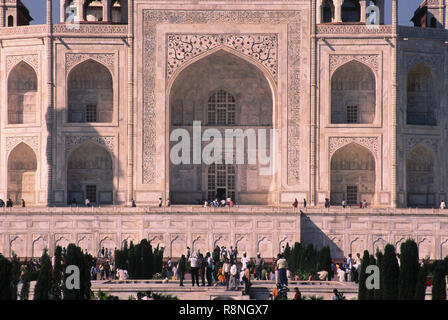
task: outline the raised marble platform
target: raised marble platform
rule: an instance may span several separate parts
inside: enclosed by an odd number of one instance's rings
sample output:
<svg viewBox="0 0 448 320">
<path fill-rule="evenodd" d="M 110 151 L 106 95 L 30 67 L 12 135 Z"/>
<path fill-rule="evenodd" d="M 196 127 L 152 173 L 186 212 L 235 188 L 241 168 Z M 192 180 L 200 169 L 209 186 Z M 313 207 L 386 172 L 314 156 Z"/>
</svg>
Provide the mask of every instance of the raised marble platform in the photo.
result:
<svg viewBox="0 0 448 320">
<path fill-rule="evenodd" d="M 264 258 L 272 258 L 288 243 L 292 244 L 297 241 L 307 244 L 311 243 L 319 247 L 329 244 L 334 258 L 341 258 L 351 252 L 361 254 L 366 249 L 373 253 L 377 248 L 382 249 L 386 243 L 391 243 L 399 247 L 400 243 L 410 237 L 414 238 L 419 245 L 420 257 L 441 258 L 448 255 L 448 210 L 428 209 L 347 208 L 333 207 L 329 209 L 313 208 L 294 210 L 290 207 L 243 206 L 236 208 L 204 208 L 199 206 L 145 207 L 130 208 L 125 207 L 112 206 L 108 207 L 56 207 L 4 208 L 0 209 L 0 253 L 10 257 L 13 251 L 21 257 L 39 257 L 44 247 L 48 247 L 52 254 L 55 244 L 65 246 L 73 242 L 95 255 L 98 249 L 104 247 L 113 249 L 121 246 L 124 241 L 135 243 L 146 237 L 154 246 L 159 245 L 165 247 L 165 257 L 172 256 L 177 257 L 184 253 L 186 246 L 203 251 L 209 250 L 217 246 L 237 246 L 240 253 L 246 251 L 253 258 L 259 251 Z"/>
</svg>

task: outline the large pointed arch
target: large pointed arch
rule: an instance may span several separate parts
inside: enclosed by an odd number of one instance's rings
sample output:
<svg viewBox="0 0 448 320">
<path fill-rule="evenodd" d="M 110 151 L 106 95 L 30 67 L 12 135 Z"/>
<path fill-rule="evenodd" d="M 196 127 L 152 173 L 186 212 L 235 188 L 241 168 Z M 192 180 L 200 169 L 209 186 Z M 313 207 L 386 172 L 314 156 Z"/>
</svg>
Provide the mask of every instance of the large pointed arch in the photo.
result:
<svg viewBox="0 0 448 320">
<path fill-rule="evenodd" d="M 375 119 L 376 109 L 376 80 L 374 72 L 366 65 L 356 60 L 352 60 L 342 65 L 332 74 L 331 81 L 331 123 L 338 124 L 346 123 L 351 124 L 362 123 L 360 124 L 373 123 Z"/>
<path fill-rule="evenodd" d="M 11 70 L 8 76 L 8 124 L 26 124 L 35 123 L 37 119 L 38 101 L 38 78 L 36 72 L 32 66 L 22 60 Z"/>
<path fill-rule="evenodd" d="M 225 92 L 225 97 L 229 96 L 229 91 L 234 99 L 231 103 L 235 108 L 235 120 L 230 126 L 235 129 L 260 128 L 268 129 L 268 136 L 271 128 L 276 127 L 276 118 L 275 107 L 276 103 L 275 86 L 272 76 L 267 76 L 268 72 L 255 61 L 229 48 L 222 47 L 213 49 L 187 62 L 177 70 L 167 84 L 167 92 L 168 100 L 167 127 L 171 129 L 184 129 L 191 132 L 193 121 L 200 121 L 207 125 L 207 107 L 217 92 Z M 201 164 L 181 165 L 174 165 L 169 161 L 167 167 L 170 196 L 172 203 L 197 203 L 210 197 L 207 187 L 207 167 Z M 257 173 L 259 169 L 256 164 L 249 171 L 247 165 L 236 165 L 235 194 L 237 202 L 252 204 L 269 204 L 272 200 L 269 191 L 274 189 L 275 182 L 273 176 L 262 176 Z M 213 127 L 220 130 L 224 136 L 224 126 L 214 123 Z M 220 187 L 219 194 L 228 194 L 231 190 L 226 188 L 225 193 Z M 170 131 L 167 135 L 167 146 L 175 145 L 169 141 Z"/>
<path fill-rule="evenodd" d="M 113 78 L 109 69 L 98 61 L 89 59 L 80 63 L 72 68 L 67 78 L 67 105 L 68 107 L 67 122 L 111 123 L 113 121 L 114 99 Z"/>
<path fill-rule="evenodd" d="M 36 155 L 33 149 L 25 143 L 21 142 L 11 151 L 8 157 L 8 172 L 7 197 L 12 200 L 15 204 L 20 204 L 22 199 L 24 200 L 26 204 L 36 204 L 36 175 L 38 163 Z"/>
<path fill-rule="evenodd" d="M 426 63 L 422 62 L 412 67 L 409 71 L 407 75 L 407 124 L 412 125 L 437 125 L 437 115 L 438 111 L 437 104 L 437 95 L 438 93 L 436 89 L 435 79 L 431 68 Z"/>
<path fill-rule="evenodd" d="M 67 202 L 71 204 L 74 198 L 78 204 L 83 203 L 87 199 L 94 204 L 110 204 L 114 202 L 114 178 L 113 157 L 106 148 L 92 141 L 87 141 L 70 152 L 67 158 Z"/>
<path fill-rule="evenodd" d="M 362 201 L 366 200 L 370 204 L 375 204 L 376 173 L 376 167 L 375 158 L 371 151 L 364 147 L 356 143 L 351 143 L 335 151 L 331 159 L 331 165 L 330 182 L 331 194 L 330 199 L 333 204 L 340 205 L 342 200 L 346 200 L 347 204 L 351 205 L 355 205 Z"/>
<path fill-rule="evenodd" d="M 411 149 L 408 154 L 406 160 L 406 179 L 407 201 L 408 207 L 431 207 L 436 206 L 436 193 L 438 189 L 438 180 L 435 174 L 436 158 L 434 154 L 430 148 L 423 144 L 418 144 Z"/>
</svg>

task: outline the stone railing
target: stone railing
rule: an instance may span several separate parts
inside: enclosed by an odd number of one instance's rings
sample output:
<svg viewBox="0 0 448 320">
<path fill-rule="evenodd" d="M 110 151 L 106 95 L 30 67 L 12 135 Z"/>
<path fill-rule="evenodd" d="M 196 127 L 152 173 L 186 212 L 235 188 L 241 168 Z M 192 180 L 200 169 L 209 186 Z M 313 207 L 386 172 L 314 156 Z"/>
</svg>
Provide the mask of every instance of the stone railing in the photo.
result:
<svg viewBox="0 0 448 320">
<path fill-rule="evenodd" d="M 399 36 L 401 37 L 414 38 L 437 39 L 444 40 L 448 40 L 448 30 L 439 28 L 427 28 L 415 27 L 403 26 L 399 26 L 397 31 Z"/>
<path fill-rule="evenodd" d="M 333 214 L 338 215 L 405 215 L 439 215 L 448 216 L 448 210 L 435 209 L 409 208 L 379 208 L 371 207 L 365 208 L 351 207 L 343 208 L 339 206 L 329 207 L 331 208 L 313 207 L 293 209 L 291 206 L 252 206 L 246 205 L 230 208 L 231 207 L 220 208 L 186 205 L 175 205 L 168 207 L 162 207 L 144 206 L 134 207 L 118 206 L 108 205 L 110 206 L 93 207 L 86 207 L 82 206 L 78 207 L 26 207 L 0 208 L 0 215 L 5 214 L 30 214 L 34 215 L 45 214 L 87 214 L 91 213 L 96 215 L 119 214 L 199 214 L 290 214 L 323 215 Z"/>
<path fill-rule="evenodd" d="M 53 26 L 53 34 L 55 37 L 59 36 L 82 35 L 88 36 L 93 35 L 96 37 L 123 37 L 127 36 L 128 26 L 126 25 L 89 24 L 79 24 L 78 26 L 62 24 L 57 24 Z M 19 38 L 27 38 L 35 36 L 38 37 L 42 37 L 48 34 L 49 32 L 48 26 L 44 24 L 42 25 L 35 25 L 11 27 L 6 27 L 0 28 L 0 39 Z"/>
<path fill-rule="evenodd" d="M 30 35 L 43 36 L 48 33 L 48 30 L 47 25 L 30 25 L 28 26 L 6 27 L 0 28 L 0 37 L 3 38 L 7 38 L 18 37 L 16 38 L 25 37 L 29 37 Z"/>
<path fill-rule="evenodd" d="M 93 34 L 97 37 L 104 37 L 111 36 L 115 37 L 120 36 L 127 36 L 128 26 L 126 25 L 119 25 L 97 24 L 79 24 L 77 28 L 74 28 L 73 25 L 59 24 L 53 26 L 53 32 L 55 36 L 59 35 L 80 34 Z"/>
<path fill-rule="evenodd" d="M 383 37 L 392 36 L 392 26 L 390 25 L 369 26 L 361 24 L 323 24 L 317 26 L 317 35 L 320 36 L 326 35 L 327 36 L 360 37 L 367 35 L 377 35 Z"/>
</svg>

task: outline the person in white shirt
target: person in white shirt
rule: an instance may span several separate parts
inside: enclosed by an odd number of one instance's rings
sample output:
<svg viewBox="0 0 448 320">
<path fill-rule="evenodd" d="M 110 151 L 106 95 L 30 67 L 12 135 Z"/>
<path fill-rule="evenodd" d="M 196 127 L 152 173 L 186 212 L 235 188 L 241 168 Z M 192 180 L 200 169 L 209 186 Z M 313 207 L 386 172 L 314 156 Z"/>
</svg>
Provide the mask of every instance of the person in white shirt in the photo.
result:
<svg viewBox="0 0 448 320">
<path fill-rule="evenodd" d="M 246 252 L 243 252 L 243 257 L 241 259 L 242 267 L 242 271 L 244 271 L 248 266 L 249 261 L 250 263 L 250 259 L 251 258 L 247 257 Z"/>
<path fill-rule="evenodd" d="M 230 271 L 230 276 L 231 274 L 230 283 L 230 290 L 238 290 L 238 272 L 236 264 L 235 263 L 231 266 Z"/>
<path fill-rule="evenodd" d="M 345 271 L 343 271 L 340 267 L 337 272 L 339 278 L 339 282 L 344 282 L 345 280 Z"/>
<path fill-rule="evenodd" d="M 188 260 L 190 261 L 191 273 L 192 282 L 192 286 L 194 286 L 195 282 L 199 288 L 199 266 L 197 258 L 197 256 L 194 252 L 193 254 Z"/>
<path fill-rule="evenodd" d="M 213 260 L 210 254 L 211 253 L 207 251 L 206 256 L 207 265 L 206 270 L 206 277 L 208 284 L 208 286 L 212 286 L 213 280 L 212 276 L 213 264 Z"/>
<path fill-rule="evenodd" d="M 230 269 L 231 267 L 229 262 L 228 259 L 225 259 L 222 267 L 222 271 L 224 276 L 225 276 L 226 287 L 227 291 L 229 289 L 230 275 Z"/>
<path fill-rule="evenodd" d="M 349 253 L 347 260 L 347 266 L 348 270 L 346 270 L 349 282 L 353 280 L 353 275 L 352 271 L 353 263 L 352 255 L 350 254 Z"/>
</svg>

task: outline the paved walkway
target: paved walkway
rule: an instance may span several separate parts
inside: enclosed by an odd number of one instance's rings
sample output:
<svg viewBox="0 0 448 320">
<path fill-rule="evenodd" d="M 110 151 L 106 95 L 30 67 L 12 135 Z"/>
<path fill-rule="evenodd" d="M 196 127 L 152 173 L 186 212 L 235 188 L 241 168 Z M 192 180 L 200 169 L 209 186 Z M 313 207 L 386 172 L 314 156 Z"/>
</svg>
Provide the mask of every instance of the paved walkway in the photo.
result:
<svg viewBox="0 0 448 320">
<path fill-rule="evenodd" d="M 167 283 L 162 283 L 162 280 L 128 280 L 124 281 L 116 280 L 110 281 L 92 281 L 92 289 L 95 294 L 100 290 L 119 297 L 122 299 L 128 299 L 131 295 L 135 298 L 138 291 L 149 291 L 177 296 L 181 300 L 211 300 L 217 297 L 229 297 L 235 300 L 249 300 L 250 296 L 243 296 L 241 290 L 237 291 L 226 291 L 225 286 L 209 286 L 192 287 L 191 281 L 184 281 L 184 287 L 179 287 L 179 281 L 172 280 Z M 332 293 L 334 288 L 343 293 L 348 300 L 357 297 L 358 286 L 352 282 L 349 283 L 313 281 L 290 281 L 288 286 L 290 290 L 287 297 L 292 298 L 294 295 L 294 288 L 298 287 L 303 296 L 321 296 L 325 299 L 331 299 Z M 252 280 L 252 298 L 262 300 L 266 300 L 275 287 L 274 281 L 262 281 Z M 244 287 L 240 285 L 240 290 Z"/>
</svg>

